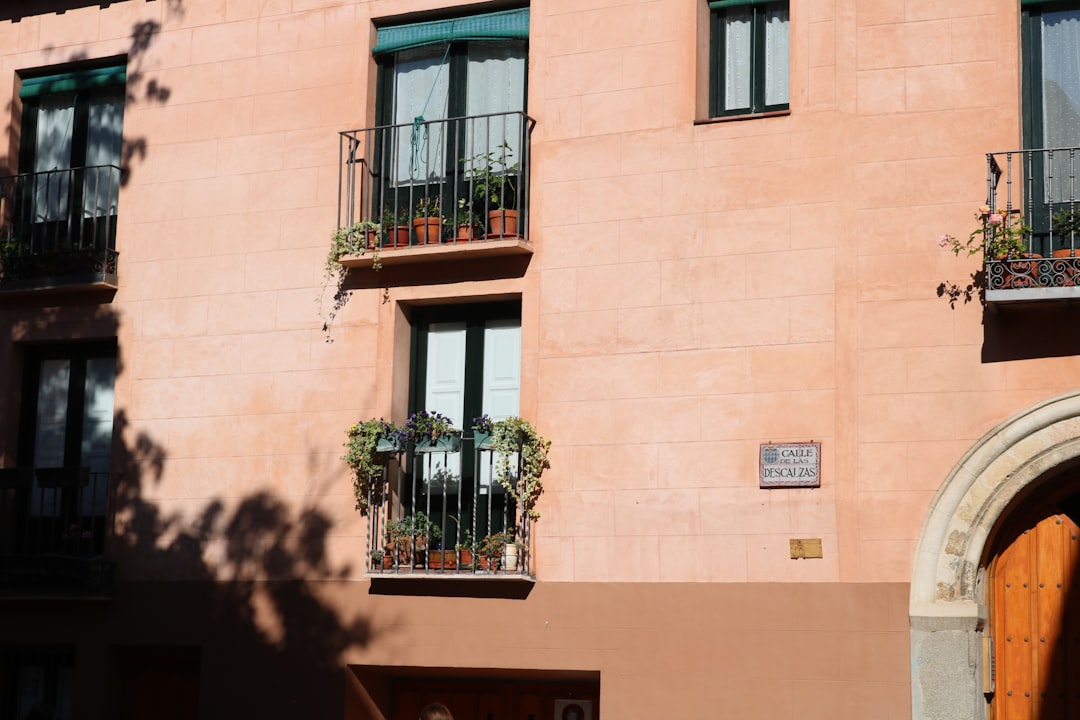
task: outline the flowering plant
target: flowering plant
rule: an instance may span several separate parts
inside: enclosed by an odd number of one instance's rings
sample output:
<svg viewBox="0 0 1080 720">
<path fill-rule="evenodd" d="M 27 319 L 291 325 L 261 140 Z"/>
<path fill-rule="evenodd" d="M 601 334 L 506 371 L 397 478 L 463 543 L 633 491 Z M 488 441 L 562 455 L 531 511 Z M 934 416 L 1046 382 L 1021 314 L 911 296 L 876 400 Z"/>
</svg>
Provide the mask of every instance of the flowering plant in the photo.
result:
<svg viewBox="0 0 1080 720">
<path fill-rule="evenodd" d="M 455 431 L 449 418 L 435 411 L 420 410 L 410 415 L 403 429 L 403 433 L 411 440 L 430 439 L 433 443 L 441 436 Z"/>
<path fill-rule="evenodd" d="M 986 259 L 1001 260 L 1022 257 L 1027 250 L 1027 240 L 1031 232 L 1031 227 L 1027 225 L 1022 215 L 1015 211 L 1009 211 L 1000 208 L 994 211 L 987 205 L 982 205 L 974 216 L 980 225 L 969 234 L 968 240 L 962 242 L 949 234 L 943 234 L 939 240 L 939 246 L 949 248 L 958 256 L 965 250 L 969 256 L 982 251 Z"/>
</svg>

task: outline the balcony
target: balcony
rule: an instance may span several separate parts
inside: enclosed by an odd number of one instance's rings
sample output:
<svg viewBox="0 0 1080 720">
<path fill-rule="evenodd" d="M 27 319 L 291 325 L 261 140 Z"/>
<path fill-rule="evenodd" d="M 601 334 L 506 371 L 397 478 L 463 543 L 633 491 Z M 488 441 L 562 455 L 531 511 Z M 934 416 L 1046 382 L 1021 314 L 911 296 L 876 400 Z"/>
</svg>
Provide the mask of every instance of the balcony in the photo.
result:
<svg viewBox="0 0 1080 720">
<path fill-rule="evenodd" d="M 441 439 L 435 447 L 397 447 L 386 452 L 382 478 L 373 482 L 367 497 L 368 539 L 366 558 L 369 577 L 415 579 L 446 578 L 488 580 L 533 580 L 531 545 L 534 516 L 520 507 L 514 497 L 521 497 L 521 452 L 510 458 L 510 473 L 517 485 L 512 492 L 498 479 L 500 472 L 496 450 L 470 436 Z"/>
<path fill-rule="evenodd" d="M 0 294 L 52 294 L 64 292 L 95 290 L 113 292 L 117 289 L 116 210 L 121 175 L 119 167 L 105 165 L 26 173 L 0 178 Z"/>
<path fill-rule="evenodd" d="M 1080 152 L 1080 148 L 1022 150 L 987 154 L 987 202 L 990 212 L 1000 216 L 995 223 L 985 219 L 987 247 L 1016 234 L 1020 248 L 1006 256 L 992 257 L 993 253 L 986 253 L 986 303 L 1009 303 L 1080 298 Z"/>
<path fill-rule="evenodd" d="M 85 467 L 19 468 L 0 469 L 0 596 L 100 597 L 109 595 L 114 565 L 104 558 L 105 540 L 112 523 L 113 474 L 91 471 Z"/>
<path fill-rule="evenodd" d="M 449 259 L 468 260 L 497 257 L 532 256 L 529 234 L 530 137 L 535 121 L 520 111 L 384 126 L 340 133 L 338 228 L 347 233 L 350 250 L 339 262 L 345 267 L 355 268 L 442 263 Z"/>
</svg>

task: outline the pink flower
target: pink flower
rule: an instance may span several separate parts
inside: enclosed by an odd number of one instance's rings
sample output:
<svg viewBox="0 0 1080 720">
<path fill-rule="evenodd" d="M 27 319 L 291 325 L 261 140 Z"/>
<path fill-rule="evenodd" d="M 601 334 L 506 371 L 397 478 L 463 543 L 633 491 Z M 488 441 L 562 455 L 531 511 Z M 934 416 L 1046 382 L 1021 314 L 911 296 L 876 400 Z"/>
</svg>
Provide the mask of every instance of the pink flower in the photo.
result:
<svg viewBox="0 0 1080 720">
<path fill-rule="evenodd" d="M 980 206 L 979 211 L 980 215 L 985 216 L 990 214 L 991 209 L 989 205 L 985 205 Z"/>
<path fill-rule="evenodd" d="M 938 243 L 940 247 L 946 247 L 949 243 L 951 239 L 948 234 L 943 234 L 939 239 Z"/>
<path fill-rule="evenodd" d="M 1003 221 L 1003 215 L 1000 213 L 994 213 L 989 215 L 989 223 L 993 225 L 1001 224 Z"/>
</svg>

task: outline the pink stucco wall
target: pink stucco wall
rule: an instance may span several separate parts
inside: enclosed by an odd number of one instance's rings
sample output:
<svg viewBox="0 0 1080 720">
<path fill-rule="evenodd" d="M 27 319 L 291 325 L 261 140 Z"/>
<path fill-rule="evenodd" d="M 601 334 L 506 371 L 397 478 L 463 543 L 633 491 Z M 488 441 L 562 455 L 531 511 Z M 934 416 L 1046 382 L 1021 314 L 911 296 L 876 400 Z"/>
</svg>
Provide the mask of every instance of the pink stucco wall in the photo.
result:
<svg viewBox="0 0 1080 720">
<path fill-rule="evenodd" d="M 69 61 L 130 53 L 124 139 L 140 143 L 119 201 L 120 288 L 107 308 L 67 310 L 0 304 L 15 343 L 96 335 L 116 324 L 121 362 L 115 401 L 124 421 L 117 443 L 143 475 L 141 494 L 171 523 L 158 548 L 197 523 L 212 502 L 227 515 L 254 492 L 267 491 L 292 513 L 314 508 L 330 519 L 326 563 L 347 580 L 363 581 L 364 522 L 357 514 L 341 453 L 342 429 L 359 418 L 400 415 L 407 337 L 402 305 L 499 296 L 522 297 L 522 410 L 554 444 L 534 547 L 540 583 L 685 583 L 909 583 L 916 540 L 934 493 L 969 446 L 1002 419 L 1067 388 L 1075 358 L 983 362 L 984 328 L 979 303 L 951 305 L 935 293 L 939 282 L 966 280 L 978 265 L 938 248 L 941 233 L 966 236 L 985 197 L 985 152 L 1020 147 L 1018 6 L 1016 0 L 795 0 L 791 10 L 790 114 L 736 121 L 707 121 L 708 14 L 704 0 L 539 0 L 531 6 L 527 111 L 537 120 L 533 141 L 531 261 L 523 277 L 356 290 L 326 336 L 317 296 L 328 302 L 321 269 L 337 212 L 338 132 L 374 124 L 374 22 L 463 3 L 434 0 L 131 0 L 0 22 L 0 107 L 12 105 L 16 72 Z M 756 486 L 760 443 L 812 441 L 822 443 L 822 488 L 766 491 Z M 121 579 L 184 579 L 185 567 L 154 565 L 145 547 L 120 560 Z M 201 558 L 219 579 L 231 579 L 226 525 L 209 528 Z M 904 661 L 885 676 L 893 718 L 907 702 Z M 790 560 L 791 538 L 821 538 L 821 560 Z M 887 621 L 893 660 L 904 654 L 902 606 Z M 134 27 L 157 24 L 146 51 L 131 52 Z M 4 460 L 13 459 L 17 429 L 8 424 L 0 438 Z M 390 662 L 393 649 L 356 655 L 354 662 Z M 0 370 L 17 367 L 10 341 L 0 353 Z M 160 463 L 134 450 L 146 445 L 165 453 Z M 0 144 L 0 163 L 13 170 L 17 158 Z M 242 579 L 265 579 L 260 567 Z"/>
</svg>

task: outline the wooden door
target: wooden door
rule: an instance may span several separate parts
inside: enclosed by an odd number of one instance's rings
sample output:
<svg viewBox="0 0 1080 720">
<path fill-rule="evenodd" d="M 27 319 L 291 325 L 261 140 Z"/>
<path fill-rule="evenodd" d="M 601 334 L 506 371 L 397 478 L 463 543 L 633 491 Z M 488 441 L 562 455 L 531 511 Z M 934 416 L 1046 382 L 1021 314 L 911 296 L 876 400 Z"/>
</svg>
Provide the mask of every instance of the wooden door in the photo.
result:
<svg viewBox="0 0 1080 720">
<path fill-rule="evenodd" d="M 1045 506 L 1029 516 L 991 566 L 991 620 L 996 656 L 996 686 L 992 701 L 992 720 L 1080 720 L 1080 600 L 1077 596 L 1077 561 L 1080 557 L 1080 527 L 1056 507 Z"/>
</svg>

